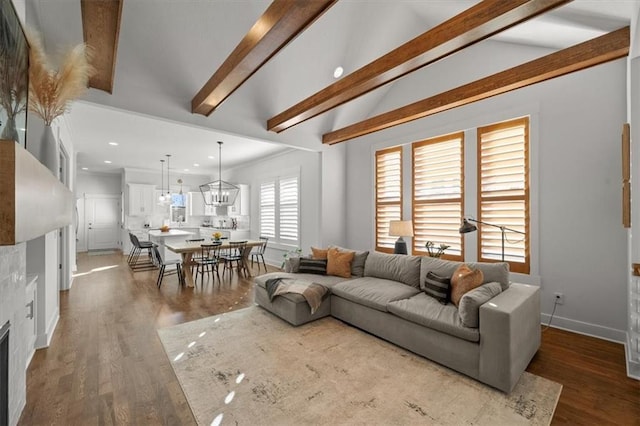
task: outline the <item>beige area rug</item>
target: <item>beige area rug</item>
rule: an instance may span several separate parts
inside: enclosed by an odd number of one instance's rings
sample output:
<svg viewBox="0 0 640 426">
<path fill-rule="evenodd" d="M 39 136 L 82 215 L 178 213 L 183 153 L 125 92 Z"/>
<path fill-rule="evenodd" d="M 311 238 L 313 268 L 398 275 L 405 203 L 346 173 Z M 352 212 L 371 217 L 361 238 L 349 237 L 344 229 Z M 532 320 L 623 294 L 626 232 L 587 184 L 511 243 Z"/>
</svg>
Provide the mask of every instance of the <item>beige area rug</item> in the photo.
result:
<svg viewBox="0 0 640 426">
<path fill-rule="evenodd" d="M 400 425 L 414 424 L 449 425 L 549 425 L 561 391 L 561 385 L 525 372 L 511 395 L 505 394 L 332 318 L 326 318 L 295 328 L 259 307 L 255 306 L 233 312 L 162 329 L 158 333 L 194 415 L 200 425 L 218 424 L 239 425 L 361 424 Z"/>
</svg>

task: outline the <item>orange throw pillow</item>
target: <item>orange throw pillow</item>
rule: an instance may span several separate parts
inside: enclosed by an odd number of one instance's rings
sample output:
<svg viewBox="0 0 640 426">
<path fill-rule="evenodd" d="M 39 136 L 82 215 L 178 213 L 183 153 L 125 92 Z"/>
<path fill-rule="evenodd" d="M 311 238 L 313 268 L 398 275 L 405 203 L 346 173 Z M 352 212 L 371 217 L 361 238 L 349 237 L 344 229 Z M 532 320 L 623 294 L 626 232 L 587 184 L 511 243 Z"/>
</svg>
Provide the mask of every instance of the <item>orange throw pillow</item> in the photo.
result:
<svg viewBox="0 0 640 426">
<path fill-rule="evenodd" d="M 312 258 L 315 259 L 328 259 L 328 249 L 322 249 L 314 247 L 311 247 L 312 253 Z"/>
<path fill-rule="evenodd" d="M 351 278 L 351 264 L 355 256 L 355 252 L 346 252 L 340 251 L 335 248 L 329 248 L 327 255 L 327 274 L 347 278 Z"/>
<path fill-rule="evenodd" d="M 467 264 L 461 264 L 456 270 L 451 278 L 451 301 L 457 308 L 460 300 L 464 294 L 482 285 L 484 277 L 482 271 L 478 269 L 472 270 Z"/>
</svg>

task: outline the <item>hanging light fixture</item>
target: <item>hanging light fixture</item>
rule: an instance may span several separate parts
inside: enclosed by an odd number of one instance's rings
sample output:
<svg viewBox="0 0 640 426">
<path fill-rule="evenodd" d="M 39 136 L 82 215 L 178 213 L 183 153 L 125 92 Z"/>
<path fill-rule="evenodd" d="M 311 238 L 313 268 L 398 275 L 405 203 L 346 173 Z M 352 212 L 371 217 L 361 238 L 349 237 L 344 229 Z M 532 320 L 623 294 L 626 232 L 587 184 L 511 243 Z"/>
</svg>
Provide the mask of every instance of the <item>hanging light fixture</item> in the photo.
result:
<svg viewBox="0 0 640 426">
<path fill-rule="evenodd" d="M 217 207 L 224 207 L 233 205 L 240 190 L 237 186 L 222 180 L 221 159 L 221 151 L 223 142 L 218 141 L 219 147 L 219 167 L 218 180 L 216 181 L 204 184 L 199 187 L 204 199 L 205 204 Z"/>
<path fill-rule="evenodd" d="M 161 192 L 159 198 L 158 196 L 158 200 L 159 204 L 163 204 L 165 202 L 164 189 L 164 185 L 163 187 L 164 181 L 164 161 L 166 160 L 160 160 L 161 164 Z"/>
<path fill-rule="evenodd" d="M 169 176 L 170 170 L 170 159 L 171 155 L 170 154 L 166 154 L 167 160 L 167 193 L 165 197 L 167 201 L 171 201 L 170 178 L 170 174 Z"/>
</svg>

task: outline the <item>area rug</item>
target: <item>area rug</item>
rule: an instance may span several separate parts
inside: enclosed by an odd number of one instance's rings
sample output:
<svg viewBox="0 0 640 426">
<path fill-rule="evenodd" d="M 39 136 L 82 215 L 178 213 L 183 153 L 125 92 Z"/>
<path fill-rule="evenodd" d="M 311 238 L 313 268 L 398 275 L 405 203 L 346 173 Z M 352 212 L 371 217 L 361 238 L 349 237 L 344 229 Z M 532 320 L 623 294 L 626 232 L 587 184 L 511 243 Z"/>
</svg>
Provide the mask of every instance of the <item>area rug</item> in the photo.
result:
<svg viewBox="0 0 640 426">
<path fill-rule="evenodd" d="M 508 395 L 332 318 L 326 318 L 295 328 L 256 305 L 249 308 L 158 330 L 159 335 L 196 420 L 201 425 L 220 424 L 239 425 L 362 424 L 499 425 L 549 425 L 562 388 L 560 384 L 528 373 L 524 374 L 514 390 Z"/>
</svg>

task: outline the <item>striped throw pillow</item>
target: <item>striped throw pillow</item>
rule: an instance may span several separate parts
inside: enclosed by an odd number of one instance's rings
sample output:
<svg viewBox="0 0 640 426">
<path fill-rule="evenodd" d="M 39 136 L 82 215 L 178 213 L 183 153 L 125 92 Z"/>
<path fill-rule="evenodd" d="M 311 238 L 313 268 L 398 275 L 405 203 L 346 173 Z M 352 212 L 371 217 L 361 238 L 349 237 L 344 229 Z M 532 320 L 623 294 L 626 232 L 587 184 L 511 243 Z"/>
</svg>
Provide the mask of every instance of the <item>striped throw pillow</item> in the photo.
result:
<svg viewBox="0 0 640 426">
<path fill-rule="evenodd" d="M 327 263 L 327 259 L 321 259 L 301 258 L 298 270 L 298 273 L 306 273 L 322 275 L 326 275 Z"/>
<path fill-rule="evenodd" d="M 424 290 L 426 294 L 438 300 L 441 304 L 446 305 L 450 300 L 450 278 L 442 277 L 432 272 L 428 272 L 425 279 L 425 283 Z"/>
</svg>

